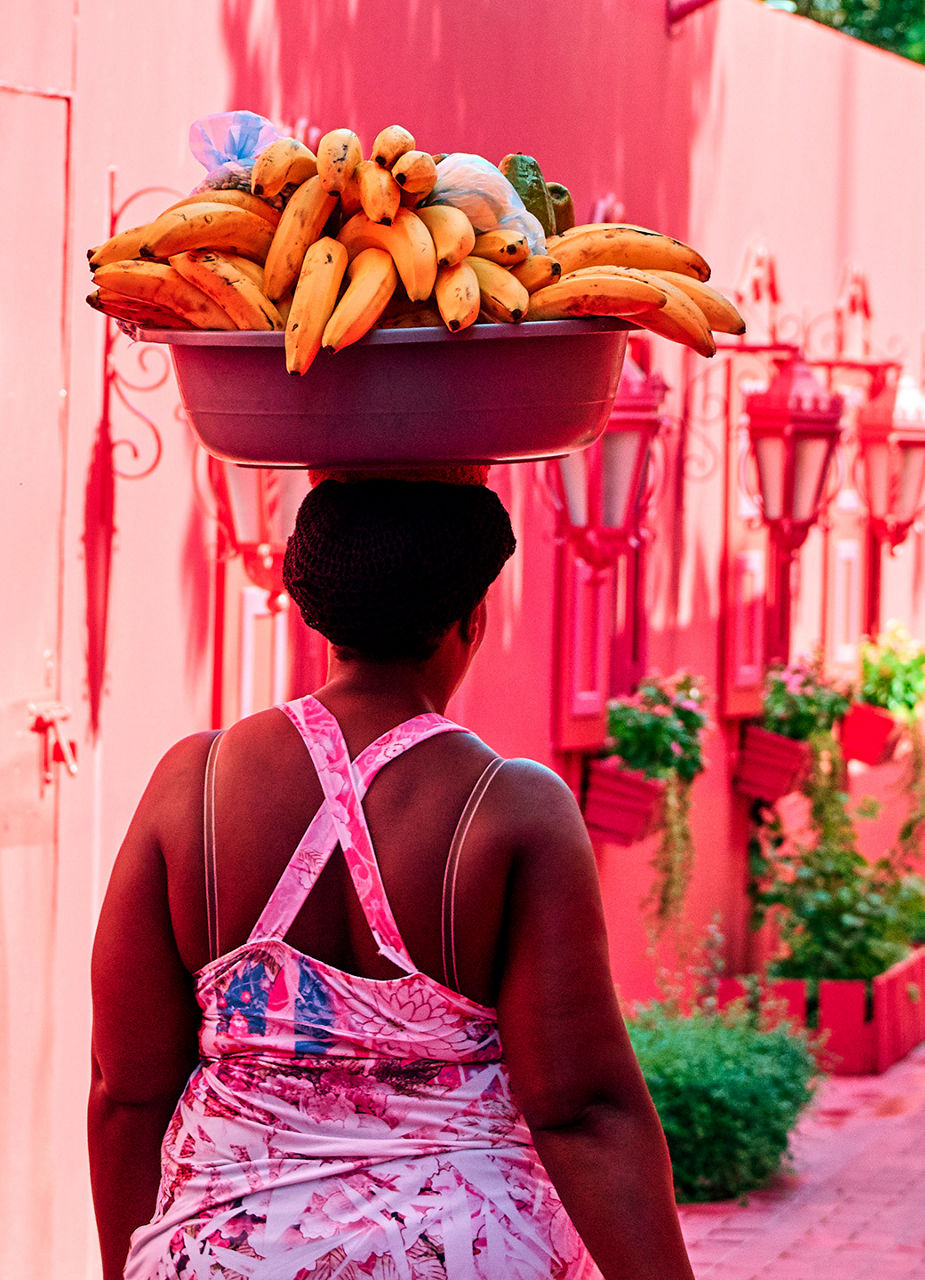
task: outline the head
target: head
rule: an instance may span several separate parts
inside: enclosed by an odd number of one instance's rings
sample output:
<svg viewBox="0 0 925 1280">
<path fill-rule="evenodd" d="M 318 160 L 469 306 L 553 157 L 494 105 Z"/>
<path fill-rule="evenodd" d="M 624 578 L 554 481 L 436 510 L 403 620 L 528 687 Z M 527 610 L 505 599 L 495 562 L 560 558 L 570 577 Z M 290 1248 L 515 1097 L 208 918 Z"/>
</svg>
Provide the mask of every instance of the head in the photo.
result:
<svg viewBox="0 0 925 1280">
<path fill-rule="evenodd" d="M 340 656 L 384 662 L 423 662 L 433 656 L 443 638 L 459 623 L 469 626 L 487 591 L 516 546 L 509 518 L 496 494 L 482 485 L 388 479 L 366 479 L 348 483 L 327 479 L 311 490 L 302 503 L 284 559 L 283 581 L 307 625 L 326 636 Z"/>
</svg>

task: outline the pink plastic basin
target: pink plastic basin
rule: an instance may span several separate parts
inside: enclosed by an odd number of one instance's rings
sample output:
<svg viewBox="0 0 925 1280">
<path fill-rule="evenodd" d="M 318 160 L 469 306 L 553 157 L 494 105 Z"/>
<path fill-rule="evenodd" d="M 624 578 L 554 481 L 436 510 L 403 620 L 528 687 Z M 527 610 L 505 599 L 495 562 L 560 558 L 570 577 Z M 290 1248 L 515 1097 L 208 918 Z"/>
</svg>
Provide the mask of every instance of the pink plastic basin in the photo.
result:
<svg viewBox="0 0 925 1280">
<path fill-rule="evenodd" d="M 457 334 L 438 328 L 375 330 L 359 342 L 336 353 L 320 352 L 305 376 L 286 373 L 282 333 L 138 329 L 138 340 L 170 344 L 181 399 L 191 426 L 203 446 L 216 457 L 249 465 L 326 468 L 398 467 L 423 464 L 512 462 L 560 456 L 588 446 L 602 433 L 613 404 L 625 354 L 628 325 L 618 319 L 593 318 L 513 324 L 479 324 Z"/>
</svg>

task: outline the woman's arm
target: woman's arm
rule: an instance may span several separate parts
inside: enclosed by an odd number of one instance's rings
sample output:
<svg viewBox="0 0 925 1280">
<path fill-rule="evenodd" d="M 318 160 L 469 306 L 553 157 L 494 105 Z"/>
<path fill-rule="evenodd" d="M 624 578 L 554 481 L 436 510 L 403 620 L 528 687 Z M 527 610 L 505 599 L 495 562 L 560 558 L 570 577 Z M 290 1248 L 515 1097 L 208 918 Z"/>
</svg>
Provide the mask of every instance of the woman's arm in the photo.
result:
<svg viewBox="0 0 925 1280">
<path fill-rule="evenodd" d="M 88 1111 L 88 1131 L 92 1186 L 105 1280 L 120 1280 L 132 1231 L 152 1218 L 160 1173 L 160 1146 L 170 1117 L 196 1060 L 199 1014 L 191 977 L 181 962 L 174 940 L 168 906 L 166 869 L 161 847 L 161 833 L 178 818 L 178 789 L 187 784 L 192 757 L 205 756 L 202 743 L 191 738 L 172 750 L 159 765 L 139 805 L 116 860 L 101 912 L 93 950 L 91 979 L 93 995 L 92 1077 Z"/>
<path fill-rule="evenodd" d="M 524 762 L 507 781 L 518 789 L 516 849 L 509 890 L 506 947 L 498 1007 L 500 1030 L 514 1091 L 527 1119 L 537 1150 L 575 1226 L 606 1280 L 693 1280 L 674 1201 L 670 1162 L 661 1127 L 630 1043 L 615 996 L 596 866 L 580 810 L 563 782 L 544 768 Z"/>
</svg>

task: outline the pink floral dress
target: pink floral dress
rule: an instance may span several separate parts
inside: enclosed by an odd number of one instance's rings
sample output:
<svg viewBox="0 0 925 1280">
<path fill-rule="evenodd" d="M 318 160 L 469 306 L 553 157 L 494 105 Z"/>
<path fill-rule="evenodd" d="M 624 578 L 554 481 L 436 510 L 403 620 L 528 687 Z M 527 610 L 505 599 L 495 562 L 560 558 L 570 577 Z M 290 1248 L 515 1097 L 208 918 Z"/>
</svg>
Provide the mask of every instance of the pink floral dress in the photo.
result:
<svg viewBox="0 0 925 1280">
<path fill-rule="evenodd" d="M 164 1136 L 160 1192 L 154 1219 L 134 1233 L 124 1273 L 127 1280 L 467 1280 L 600 1280 L 597 1271 L 551 1185 L 510 1091 L 495 1013 L 417 970 L 400 937 L 383 888 L 360 801 L 379 768 L 421 740 L 460 727 L 437 715 L 422 715 L 391 730 L 351 762 L 338 724 L 320 704 L 310 696 L 282 707 L 302 734 L 326 796 L 246 943 L 209 963 L 195 977 L 201 1012 L 200 1057 Z M 379 951 L 404 971 L 397 979 L 375 980 L 353 975 L 299 953 L 284 938 L 330 854 L 339 842 Z"/>
</svg>

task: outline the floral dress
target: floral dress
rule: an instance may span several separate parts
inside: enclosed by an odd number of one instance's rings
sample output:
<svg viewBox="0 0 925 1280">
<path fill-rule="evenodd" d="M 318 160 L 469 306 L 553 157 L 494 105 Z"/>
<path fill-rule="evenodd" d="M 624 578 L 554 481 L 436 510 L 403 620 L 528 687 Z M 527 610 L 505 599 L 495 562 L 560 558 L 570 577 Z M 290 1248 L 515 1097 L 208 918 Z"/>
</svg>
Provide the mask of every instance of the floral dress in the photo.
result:
<svg viewBox="0 0 925 1280">
<path fill-rule="evenodd" d="M 460 727 L 437 715 L 422 715 L 389 731 L 351 762 L 338 724 L 318 701 L 309 697 L 281 707 L 299 729 L 318 772 L 325 797 L 246 943 L 196 973 L 196 996 L 201 1007 L 200 1062 L 185 1088 L 163 1141 L 161 1183 L 154 1219 L 134 1232 L 124 1274 L 127 1280 L 542 1280 L 600 1279 L 531 1144 L 529 1131 L 511 1096 L 495 1013 L 416 969 L 398 932 L 381 880 L 360 801 L 380 767 L 422 739 Z M 378 949 L 404 972 L 394 979 L 375 980 L 347 973 L 296 951 L 284 938 L 333 849 L 340 845 Z"/>
</svg>

